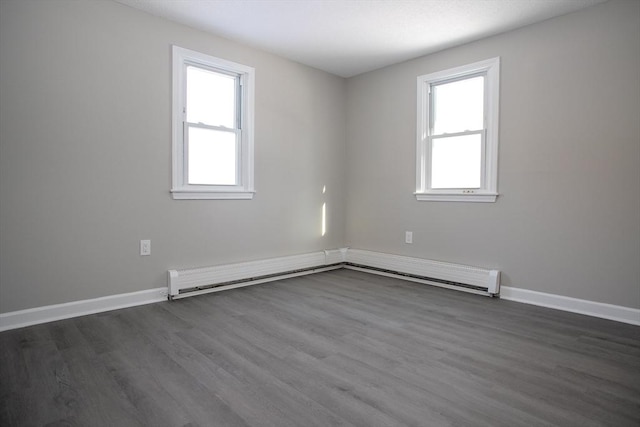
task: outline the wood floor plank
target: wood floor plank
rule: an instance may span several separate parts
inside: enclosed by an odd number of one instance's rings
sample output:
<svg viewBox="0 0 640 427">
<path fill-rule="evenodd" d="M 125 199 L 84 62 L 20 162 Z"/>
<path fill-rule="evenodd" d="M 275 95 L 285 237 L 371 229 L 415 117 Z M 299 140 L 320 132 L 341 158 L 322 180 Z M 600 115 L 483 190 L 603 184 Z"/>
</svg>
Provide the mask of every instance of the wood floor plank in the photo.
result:
<svg viewBox="0 0 640 427">
<path fill-rule="evenodd" d="M 182 425 L 190 422 L 200 425 L 207 425 L 213 419 L 218 426 L 245 426 L 246 424 L 215 391 L 207 388 L 158 346 L 157 342 L 151 339 L 140 331 L 138 320 L 144 317 L 149 310 L 140 310 L 141 312 L 134 319 L 124 313 L 115 313 L 106 325 L 113 335 L 119 335 L 120 342 L 116 351 L 101 354 L 103 362 L 118 381 L 121 388 L 142 414 L 145 420 L 155 417 L 163 420 L 161 425 Z M 143 388 L 146 383 L 157 389 L 157 394 L 151 394 Z M 124 372 L 116 368 L 128 365 L 130 369 Z M 176 421 L 169 422 L 172 417 L 177 417 Z M 207 405 L 202 405 L 201 401 L 206 401 Z"/>
<path fill-rule="evenodd" d="M 287 384 L 300 393 L 307 396 L 324 407 L 336 411 L 347 421 L 354 425 L 389 426 L 397 426 L 401 425 L 400 421 L 390 417 L 377 409 L 356 398 L 347 392 L 351 385 L 334 372 L 317 369 L 320 365 L 318 359 L 291 346 L 285 344 L 271 336 L 268 331 L 260 330 L 252 325 L 246 323 L 242 325 L 234 324 L 229 331 L 233 331 L 236 345 L 243 346 L 248 350 L 243 352 L 255 364 L 266 368 L 277 376 L 279 380 Z"/>
<path fill-rule="evenodd" d="M 338 270 L 207 295 L 98 314 L 0 333 L 0 426 L 48 425 L 141 426 L 236 426 L 240 427 L 375 426 L 640 426 L 640 327 L 564 312 L 458 292 L 352 270 Z"/>
<path fill-rule="evenodd" d="M 17 425 L 18 421 L 24 418 L 27 411 L 28 411 L 27 404 L 28 397 L 26 393 L 26 386 L 28 383 L 28 370 L 20 344 L 25 331 L 21 330 L 14 330 L 5 332 L 0 334 L 0 424 Z"/>
</svg>

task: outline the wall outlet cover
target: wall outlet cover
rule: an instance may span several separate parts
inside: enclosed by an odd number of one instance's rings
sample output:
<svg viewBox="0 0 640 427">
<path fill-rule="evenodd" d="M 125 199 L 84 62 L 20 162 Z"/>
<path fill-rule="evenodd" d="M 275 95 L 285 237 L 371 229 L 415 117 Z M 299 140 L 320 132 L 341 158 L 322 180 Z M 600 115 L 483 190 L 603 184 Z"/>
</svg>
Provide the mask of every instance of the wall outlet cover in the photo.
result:
<svg viewBox="0 0 640 427">
<path fill-rule="evenodd" d="M 149 240 L 141 240 L 140 243 L 140 255 L 143 256 L 147 256 L 151 254 L 151 241 Z"/>
</svg>

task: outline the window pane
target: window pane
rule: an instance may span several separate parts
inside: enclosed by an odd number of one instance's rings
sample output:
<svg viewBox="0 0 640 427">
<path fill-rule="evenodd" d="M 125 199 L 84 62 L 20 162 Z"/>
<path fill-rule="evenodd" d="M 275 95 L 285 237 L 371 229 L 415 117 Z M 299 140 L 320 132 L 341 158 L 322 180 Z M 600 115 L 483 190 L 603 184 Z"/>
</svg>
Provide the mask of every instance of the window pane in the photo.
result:
<svg viewBox="0 0 640 427">
<path fill-rule="evenodd" d="M 236 185 L 236 134 L 232 132 L 227 132 L 201 128 L 189 127 L 188 134 L 188 183 L 199 185 Z"/>
<path fill-rule="evenodd" d="M 432 86 L 432 94 L 433 134 L 453 133 L 474 130 L 481 130 L 484 126 L 484 75 L 471 78 Z"/>
<path fill-rule="evenodd" d="M 201 123 L 214 126 L 222 126 L 230 128 L 236 128 L 236 95 L 237 77 L 231 76 L 192 66 L 187 66 L 187 97 L 186 101 L 187 121 L 193 123 Z"/>
<path fill-rule="evenodd" d="M 481 134 L 468 135 L 453 137 L 436 138 L 432 140 L 431 164 L 431 187 L 438 189 L 461 188 L 480 188 L 481 182 L 481 162 L 482 158 L 481 147 Z"/>
</svg>

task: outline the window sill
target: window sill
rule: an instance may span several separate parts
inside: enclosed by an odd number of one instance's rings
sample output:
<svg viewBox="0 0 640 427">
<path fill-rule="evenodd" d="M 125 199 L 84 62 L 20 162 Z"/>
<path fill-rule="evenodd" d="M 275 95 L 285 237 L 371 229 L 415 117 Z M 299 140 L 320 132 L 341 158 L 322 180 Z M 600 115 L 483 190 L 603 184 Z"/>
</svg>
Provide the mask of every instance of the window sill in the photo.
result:
<svg viewBox="0 0 640 427">
<path fill-rule="evenodd" d="M 178 200 L 231 200 L 252 200 L 255 193 L 254 191 L 217 191 L 185 190 L 172 190 L 171 193 L 173 199 Z"/>
<path fill-rule="evenodd" d="M 416 192 L 415 194 L 417 201 L 435 201 L 458 202 L 470 202 L 495 203 L 498 193 L 458 193 L 460 192 L 452 193 L 445 193 L 441 192 L 435 193 L 421 193 Z"/>
</svg>

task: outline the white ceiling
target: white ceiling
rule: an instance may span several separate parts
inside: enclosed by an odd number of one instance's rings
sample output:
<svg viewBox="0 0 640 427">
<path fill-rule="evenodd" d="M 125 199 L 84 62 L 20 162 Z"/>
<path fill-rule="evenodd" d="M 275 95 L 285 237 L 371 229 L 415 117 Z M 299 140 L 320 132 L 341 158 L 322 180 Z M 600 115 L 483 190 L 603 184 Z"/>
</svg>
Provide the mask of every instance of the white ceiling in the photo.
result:
<svg viewBox="0 0 640 427">
<path fill-rule="evenodd" d="M 499 33 L 588 7 L 607 0 L 114 0 L 125 5 L 239 42 L 265 50 L 301 63 L 344 77 L 348 77 Z"/>
</svg>

